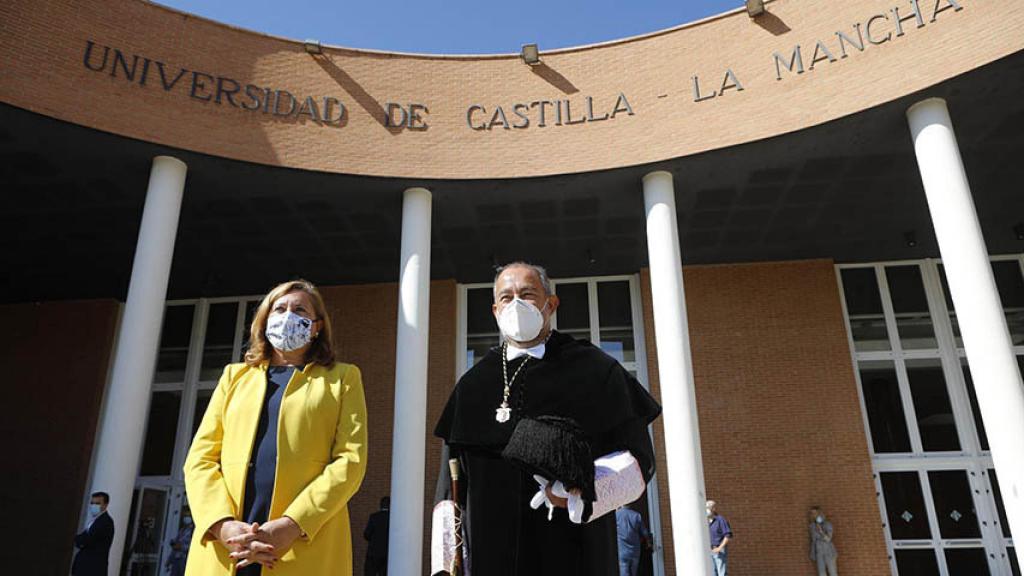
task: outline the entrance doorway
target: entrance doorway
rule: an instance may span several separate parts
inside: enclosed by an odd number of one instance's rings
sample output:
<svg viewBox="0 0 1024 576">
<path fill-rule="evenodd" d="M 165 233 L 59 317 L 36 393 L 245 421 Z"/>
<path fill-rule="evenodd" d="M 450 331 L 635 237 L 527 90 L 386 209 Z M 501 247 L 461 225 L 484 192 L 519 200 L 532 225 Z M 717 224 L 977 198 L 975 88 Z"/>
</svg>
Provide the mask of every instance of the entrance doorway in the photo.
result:
<svg viewBox="0 0 1024 576">
<path fill-rule="evenodd" d="M 838 270 L 873 465 L 878 501 L 885 527 L 892 573 L 901 576 L 1021 576 L 990 453 L 956 317 L 941 263 L 937 259 L 838 266 Z M 1017 255 L 993 258 L 992 264 L 1019 365 L 1024 369 L 1024 257 Z"/>
</svg>

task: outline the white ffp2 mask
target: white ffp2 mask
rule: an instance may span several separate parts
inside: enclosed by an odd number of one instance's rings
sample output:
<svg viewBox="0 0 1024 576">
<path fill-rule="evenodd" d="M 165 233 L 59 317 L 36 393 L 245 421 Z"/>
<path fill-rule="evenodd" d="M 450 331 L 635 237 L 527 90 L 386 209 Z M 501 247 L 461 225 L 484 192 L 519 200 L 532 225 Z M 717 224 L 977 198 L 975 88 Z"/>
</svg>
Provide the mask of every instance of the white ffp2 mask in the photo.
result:
<svg viewBox="0 0 1024 576">
<path fill-rule="evenodd" d="M 498 325 L 503 335 L 510 340 L 517 342 L 528 342 L 538 336 L 544 324 L 544 318 L 542 312 L 533 304 L 520 298 L 516 298 L 503 307 L 498 316 Z"/>
</svg>

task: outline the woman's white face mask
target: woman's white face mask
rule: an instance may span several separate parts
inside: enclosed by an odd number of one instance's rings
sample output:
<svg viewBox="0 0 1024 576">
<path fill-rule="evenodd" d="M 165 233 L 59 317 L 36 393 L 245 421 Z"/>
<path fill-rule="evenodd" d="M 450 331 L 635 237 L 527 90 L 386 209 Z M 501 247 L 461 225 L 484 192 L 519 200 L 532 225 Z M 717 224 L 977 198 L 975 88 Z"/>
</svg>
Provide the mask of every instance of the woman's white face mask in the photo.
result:
<svg viewBox="0 0 1024 576">
<path fill-rule="evenodd" d="M 502 308 L 498 316 L 498 324 L 503 336 L 515 342 L 529 342 L 537 337 L 544 325 L 544 319 L 542 311 L 548 306 L 546 301 L 543 308 L 539 310 L 535 305 L 528 301 L 516 297 Z"/>
<path fill-rule="evenodd" d="M 307 345 L 312 339 L 312 330 L 313 320 L 304 317 L 289 311 L 282 313 L 271 314 L 267 323 L 266 335 L 267 339 L 274 348 L 281 351 L 288 352 L 300 349 Z"/>
</svg>

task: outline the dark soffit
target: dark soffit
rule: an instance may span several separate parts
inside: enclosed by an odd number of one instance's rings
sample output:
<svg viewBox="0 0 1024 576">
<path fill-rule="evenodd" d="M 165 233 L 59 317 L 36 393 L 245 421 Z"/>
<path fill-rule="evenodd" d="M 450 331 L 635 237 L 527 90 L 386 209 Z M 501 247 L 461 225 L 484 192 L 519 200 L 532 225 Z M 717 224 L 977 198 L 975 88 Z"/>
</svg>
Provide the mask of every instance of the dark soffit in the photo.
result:
<svg viewBox="0 0 1024 576">
<path fill-rule="evenodd" d="M 1015 254 L 1024 248 L 1012 230 L 1024 217 L 1024 198 L 1018 184 L 1024 180 L 1024 53 L 1018 53 L 917 94 L 819 126 L 757 142 L 645 166 L 551 177 L 496 180 L 419 180 L 363 177 L 265 166 L 172 149 L 78 126 L 0 104 L 0 176 L 4 185 L 0 222 L 7 242 L 0 260 L 7 280 L 0 280 L 0 302 L 126 296 L 151 158 L 162 153 L 177 156 L 190 166 L 168 291 L 171 298 L 261 293 L 281 279 L 300 275 L 324 285 L 397 281 L 403 189 L 420 184 L 433 190 L 432 277 L 469 282 L 489 281 L 494 264 L 518 258 L 546 264 L 555 277 L 633 273 L 647 264 L 641 177 L 652 170 L 669 170 L 675 177 L 681 245 L 685 263 L 703 264 L 819 258 L 848 262 L 939 256 L 904 114 L 909 105 L 927 96 L 942 96 L 948 102 L 990 252 Z M 907 246 L 907 233 L 915 234 L 916 246 Z"/>
</svg>

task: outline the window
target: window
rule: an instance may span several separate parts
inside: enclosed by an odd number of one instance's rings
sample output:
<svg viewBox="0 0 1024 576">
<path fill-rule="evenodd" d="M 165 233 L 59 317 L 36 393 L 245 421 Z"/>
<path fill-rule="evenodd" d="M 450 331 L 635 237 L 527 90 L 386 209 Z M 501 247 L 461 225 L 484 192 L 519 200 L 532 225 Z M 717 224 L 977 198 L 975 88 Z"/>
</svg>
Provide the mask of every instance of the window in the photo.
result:
<svg viewBox="0 0 1024 576">
<path fill-rule="evenodd" d="M 921 261 L 849 265 L 838 266 L 852 354 L 856 364 L 864 417 L 873 459 L 880 507 L 883 514 L 894 574 L 956 576 L 961 574 L 1010 576 L 1019 572 L 989 451 L 989 443 L 977 398 L 977 383 L 972 379 L 949 289 L 941 262 Z M 992 267 L 1019 364 L 1024 365 L 1024 256 L 994 257 Z"/>
<path fill-rule="evenodd" d="M 907 266 L 888 266 L 884 268 L 894 316 L 900 338 L 900 343 L 903 349 L 928 349 L 936 347 L 936 341 L 922 278 L 920 267 L 915 265 Z"/>
<path fill-rule="evenodd" d="M 931 538 L 931 534 L 920 479 L 917 472 L 891 472 L 881 474 L 881 482 L 887 506 L 889 531 L 893 539 L 900 540 L 926 540 Z"/>
<path fill-rule="evenodd" d="M 182 305 L 180 306 L 169 306 L 165 311 L 155 377 L 155 381 L 159 383 L 184 381 L 194 314 L 194 305 Z"/>
<path fill-rule="evenodd" d="M 157 391 L 152 394 L 143 452 L 143 457 L 140 470 L 140 475 L 147 476 L 165 476 L 170 475 L 171 471 L 176 433 L 181 403 L 182 395 L 180 391 Z"/>
<path fill-rule="evenodd" d="M 161 339 L 148 419 L 147 431 L 140 477 L 181 478 L 180 470 L 189 446 L 225 365 L 241 360 L 248 337 L 248 326 L 259 302 L 259 298 L 230 298 L 168 303 L 165 309 Z"/>
<path fill-rule="evenodd" d="M 904 408 L 900 393 L 900 388 L 894 363 L 890 361 L 865 361 L 859 367 L 865 408 L 869 422 L 873 446 L 876 453 L 911 452 L 911 445 L 904 415 Z"/>
<path fill-rule="evenodd" d="M 164 556 L 169 549 L 169 540 L 179 532 L 183 507 L 187 506 L 182 469 L 185 457 L 225 365 L 241 360 L 248 337 L 248 326 L 259 302 L 259 298 L 219 298 L 167 303 L 165 311 L 147 421 L 147 427 L 139 476 L 136 481 L 136 498 L 126 533 L 130 538 L 125 551 L 125 560 L 133 573 L 167 574 Z"/>
<path fill-rule="evenodd" d="M 849 268 L 841 271 L 849 324 L 857 351 L 890 350 L 890 345 L 875 268 Z"/>
</svg>

